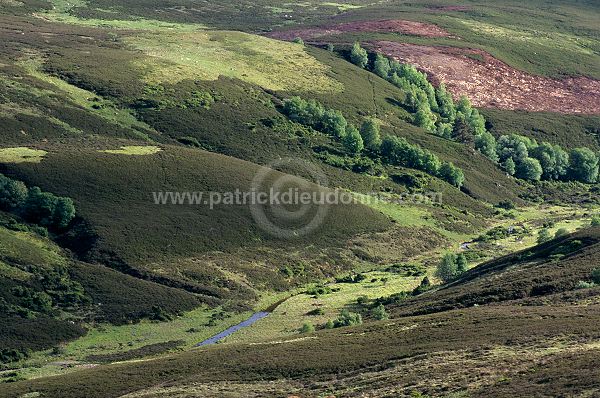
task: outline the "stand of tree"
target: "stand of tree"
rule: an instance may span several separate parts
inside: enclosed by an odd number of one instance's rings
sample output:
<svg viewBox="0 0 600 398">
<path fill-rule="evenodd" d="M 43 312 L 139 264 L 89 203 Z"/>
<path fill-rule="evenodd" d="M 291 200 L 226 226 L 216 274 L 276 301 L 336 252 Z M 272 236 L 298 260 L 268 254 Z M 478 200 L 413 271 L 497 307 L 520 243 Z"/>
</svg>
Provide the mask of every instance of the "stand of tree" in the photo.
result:
<svg viewBox="0 0 600 398">
<path fill-rule="evenodd" d="M 22 181 L 17 181 L 0 174 L 0 209 L 17 213 L 30 222 L 47 227 L 61 229 L 67 227 L 75 215 L 75 208 L 73 202 L 70 198 L 56 196 L 52 193 L 42 192 L 39 187 L 35 187 L 28 189 Z"/>
</svg>

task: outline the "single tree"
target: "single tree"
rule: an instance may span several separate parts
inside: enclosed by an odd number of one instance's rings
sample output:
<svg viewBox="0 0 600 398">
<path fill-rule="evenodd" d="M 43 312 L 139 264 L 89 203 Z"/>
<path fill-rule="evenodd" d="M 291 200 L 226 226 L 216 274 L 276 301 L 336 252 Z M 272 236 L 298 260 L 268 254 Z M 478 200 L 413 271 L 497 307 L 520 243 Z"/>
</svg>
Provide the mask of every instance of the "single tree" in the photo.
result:
<svg viewBox="0 0 600 398">
<path fill-rule="evenodd" d="M 12 179 L 0 174 L 0 208 L 5 209 L 11 209 L 23 205 L 28 195 L 28 190 L 24 183 Z"/>
<path fill-rule="evenodd" d="M 428 277 L 426 275 L 421 282 L 419 286 L 412 291 L 412 295 L 415 296 L 420 294 L 430 289 L 431 287 L 431 283 Z"/>
<path fill-rule="evenodd" d="M 569 165 L 569 156 L 567 152 L 563 150 L 560 146 L 551 144 L 544 141 L 542 144 L 534 148 L 530 152 L 532 157 L 538 160 L 543 170 L 542 178 L 546 180 L 557 180 L 563 178 L 567 173 Z"/>
<path fill-rule="evenodd" d="M 591 226 L 594 227 L 600 227 L 600 215 L 594 215 L 591 220 Z"/>
<path fill-rule="evenodd" d="M 444 162 L 441 166 L 439 170 L 439 174 L 440 178 L 453 185 L 459 188 L 463 185 L 465 178 L 463 171 L 459 168 L 448 162 Z"/>
<path fill-rule="evenodd" d="M 331 109 L 323 112 L 320 123 L 321 131 L 334 137 L 340 139 L 344 137 L 346 133 L 346 129 L 348 124 L 345 118 L 340 111 Z"/>
<path fill-rule="evenodd" d="M 380 128 L 378 122 L 370 118 L 364 121 L 360 129 L 360 134 L 362 138 L 365 147 L 371 150 L 376 151 L 380 149 L 381 143 Z"/>
<path fill-rule="evenodd" d="M 570 163 L 567 175 L 570 179 L 588 183 L 593 183 L 597 181 L 599 173 L 599 158 L 594 152 L 587 148 L 578 148 L 571 151 L 570 156 Z"/>
<path fill-rule="evenodd" d="M 390 317 L 389 316 L 386 311 L 384 305 L 380 303 L 380 304 L 375 307 L 371 310 L 371 314 L 375 319 L 380 320 L 388 319 Z"/>
<path fill-rule="evenodd" d="M 388 79 L 391 69 L 390 62 L 388 58 L 377 52 L 373 65 L 373 72 L 384 79 Z"/>
<path fill-rule="evenodd" d="M 468 263 L 467 259 L 465 255 L 461 253 L 461 254 L 458 255 L 457 260 L 457 275 L 459 276 L 468 271 Z"/>
<path fill-rule="evenodd" d="M 65 228 L 71 221 L 75 216 L 75 207 L 73 202 L 71 198 L 58 197 L 56 203 L 52 216 L 53 220 L 53 225 L 59 228 Z"/>
<path fill-rule="evenodd" d="M 498 159 L 496 149 L 496 140 L 494 136 L 490 133 L 485 130 L 483 133 L 476 136 L 475 139 L 475 148 L 485 156 L 491 160 L 497 163 Z"/>
<path fill-rule="evenodd" d="M 347 151 L 353 154 L 357 154 L 361 152 L 364 148 L 364 143 L 359 131 L 353 126 L 348 126 L 346 129 L 346 134 L 342 139 L 342 143 Z"/>
<path fill-rule="evenodd" d="M 539 161 L 537 159 L 529 158 L 524 158 L 521 162 L 517 163 L 516 168 L 516 172 L 515 174 L 518 178 L 533 181 L 540 181 L 543 171 Z"/>
<path fill-rule="evenodd" d="M 512 157 L 510 157 L 506 159 L 503 166 L 504 166 L 505 171 L 511 176 L 515 174 L 516 170 L 516 165 Z"/>
<path fill-rule="evenodd" d="M 351 50 L 350 55 L 351 62 L 358 66 L 362 68 L 366 67 L 368 63 L 368 55 L 366 50 L 362 48 L 359 42 L 355 42 Z"/>
<path fill-rule="evenodd" d="M 459 113 L 456 118 L 454 124 L 452 135 L 452 139 L 456 140 L 456 141 L 469 144 L 474 141 L 474 131 L 463 114 Z"/>
<path fill-rule="evenodd" d="M 438 105 L 438 110 L 440 114 L 448 123 L 452 124 L 456 117 L 456 108 L 454 102 L 450 93 L 446 89 L 445 85 L 442 83 L 436 90 L 436 97 Z"/>
<path fill-rule="evenodd" d="M 431 111 L 430 106 L 421 104 L 418 109 L 415 115 L 414 120 L 414 124 L 430 132 L 435 132 L 436 128 L 435 124 L 436 120 L 435 115 Z"/>
<path fill-rule="evenodd" d="M 436 272 L 436 276 L 445 283 L 447 283 L 455 279 L 457 272 L 457 256 L 452 253 L 447 253 L 437 267 Z"/>
</svg>

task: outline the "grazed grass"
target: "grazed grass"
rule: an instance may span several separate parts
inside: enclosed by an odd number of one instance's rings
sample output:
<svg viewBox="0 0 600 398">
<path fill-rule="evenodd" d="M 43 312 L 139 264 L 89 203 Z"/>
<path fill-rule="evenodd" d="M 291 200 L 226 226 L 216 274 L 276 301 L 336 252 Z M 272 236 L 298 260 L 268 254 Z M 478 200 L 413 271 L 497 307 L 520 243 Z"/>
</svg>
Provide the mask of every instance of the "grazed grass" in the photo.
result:
<svg viewBox="0 0 600 398">
<path fill-rule="evenodd" d="M 566 50 L 575 53 L 590 55 L 594 54 L 592 47 L 596 45 L 593 40 L 563 33 L 546 31 L 531 29 L 532 30 L 517 29 L 471 20 L 459 20 L 475 33 L 479 35 L 488 36 L 498 40 L 509 42 L 518 42 L 554 48 L 558 51 Z"/>
<path fill-rule="evenodd" d="M 158 153 L 162 149 L 156 146 L 122 146 L 121 149 L 115 149 L 99 150 L 99 152 L 114 154 L 129 155 L 150 155 Z"/>
<path fill-rule="evenodd" d="M 78 87 L 56 77 L 43 72 L 42 69 L 43 60 L 39 54 L 29 54 L 20 61 L 19 65 L 23 67 L 30 76 L 50 84 L 65 94 L 71 100 L 76 104 L 112 123 L 125 127 L 130 128 L 139 135 L 139 137 L 145 140 L 149 140 L 148 136 L 140 131 L 154 131 L 151 127 L 135 118 L 128 110 L 119 108 L 111 101 L 100 97 L 90 91 Z"/>
<path fill-rule="evenodd" d="M 42 161 L 47 152 L 43 150 L 32 149 L 27 147 L 13 147 L 9 148 L 0 148 L 0 163 L 38 163 Z"/>
<path fill-rule="evenodd" d="M 53 7 L 51 10 L 33 15 L 49 21 L 73 24 L 85 26 L 91 26 L 118 29 L 153 30 L 159 29 L 162 30 L 193 31 L 207 28 L 205 25 L 194 23 L 174 23 L 152 19 L 143 18 L 127 19 L 110 19 L 82 18 L 75 16 L 74 9 L 88 6 L 88 2 L 84 0 L 51 0 Z M 96 9 L 94 10 L 106 13 L 106 10 Z"/>
<path fill-rule="evenodd" d="M 16 231 L 12 231 L 0 226 L 0 261 L 8 262 L 25 265 L 48 266 L 63 264 L 65 263 L 65 259 L 60 249 L 50 241 L 28 232 Z"/>
<path fill-rule="evenodd" d="M 326 93 L 340 92 L 343 88 L 340 83 L 327 76 L 329 68 L 305 52 L 304 45 L 283 42 L 255 35 L 239 32 L 215 31 L 178 33 L 169 35 L 148 33 L 134 37 L 129 37 L 124 40 L 155 60 L 139 67 L 148 71 L 146 78 L 151 82 L 161 82 L 176 83 L 185 79 L 215 80 L 222 76 L 239 79 L 271 90 L 304 91 Z"/>
<path fill-rule="evenodd" d="M 320 6 L 327 6 L 334 7 L 338 8 L 339 11 L 346 11 L 366 7 L 366 5 L 365 5 L 343 4 L 334 2 L 325 2 L 320 4 L 322 5 Z"/>
<path fill-rule="evenodd" d="M 53 355 L 51 350 L 34 353 L 31 358 L 23 362 L 19 375 L 28 378 L 35 378 L 66 373 L 77 370 L 77 367 L 65 367 L 58 364 L 71 362 L 82 364 L 89 363 L 86 359 L 90 355 L 122 353 L 149 345 L 169 341 L 182 340 L 184 349 L 190 349 L 196 344 L 249 317 L 250 313 L 228 314 L 226 319 L 217 322 L 213 325 L 206 326 L 212 313 L 219 311 L 200 307 L 168 322 L 157 322 L 145 320 L 135 324 L 117 326 L 106 324 L 93 326 L 86 335 L 77 340 L 63 346 L 59 355 Z"/>
<path fill-rule="evenodd" d="M 302 293 L 295 295 L 281 304 L 268 316 L 260 320 L 250 327 L 241 330 L 223 340 L 223 344 L 238 342 L 257 342 L 282 338 L 297 335 L 300 329 L 304 323 L 311 323 L 316 326 L 322 326 L 330 319 L 335 319 L 343 308 L 355 305 L 358 296 L 367 296 L 370 300 L 402 291 L 410 291 L 418 285 L 423 277 L 406 277 L 383 271 L 364 272 L 365 280 L 359 283 L 331 283 L 326 285 L 335 291 L 331 293 L 317 297 Z M 307 315 L 308 312 L 319 308 L 325 312 L 321 315 Z M 381 279 L 386 279 L 385 283 Z"/>
<path fill-rule="evenodd" d="M 30 278 L 31 274 L 11 265 L 7 264 L 0 260 L 0 276 L 5 276 L 5 277 L 20 281 L 25 281 Z"/>
</svg>

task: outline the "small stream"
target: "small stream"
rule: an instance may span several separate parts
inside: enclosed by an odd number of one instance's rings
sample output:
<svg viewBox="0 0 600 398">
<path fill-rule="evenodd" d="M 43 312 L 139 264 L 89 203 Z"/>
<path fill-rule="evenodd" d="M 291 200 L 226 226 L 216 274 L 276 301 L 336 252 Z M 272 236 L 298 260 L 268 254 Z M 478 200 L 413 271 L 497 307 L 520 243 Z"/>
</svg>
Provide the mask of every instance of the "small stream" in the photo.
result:
<svg viewBox="0 0 600 398">
<path fill-rule="evenodd" d="M 196 343 L 196 347 L 209 345 L 214 344 L 226 337 L 245 327 L 250 326 L 259 320 L 267 316 L 271 313 L 263 311 L 255 313 L 249 318 L 209 338 L 197 344 Z"/>
</svg>

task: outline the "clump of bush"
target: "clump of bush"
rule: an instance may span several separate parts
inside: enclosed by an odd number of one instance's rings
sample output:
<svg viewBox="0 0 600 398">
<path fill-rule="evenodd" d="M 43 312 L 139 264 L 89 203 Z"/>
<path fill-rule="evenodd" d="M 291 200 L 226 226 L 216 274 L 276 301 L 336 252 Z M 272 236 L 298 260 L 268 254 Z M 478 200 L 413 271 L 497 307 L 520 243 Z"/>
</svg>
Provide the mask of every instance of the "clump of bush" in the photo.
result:
<svg viewBox="0 0 600 398">
<path fill-rule="evenodd" d="M 366 276 L 365 275 L 361 273 L 356 273 L 358 274 L 352 274 L 345 276 L 337 278 L 336 277 L 336 282 L 339 283 L 359 283 L 365 280 Z"/>
<path fill-rule="evenodd" d="M 389 317 L 388 313 L 386 312 L 385 307 L 384 305 L 380 303 L 371 310 L 371 314 L 375 319 L 380 320 L 388 319 Z"/>
<path fill-rule="evenodd" d="M 518 134 L 502 135 L 498 140 L 496 147 L 496 157 L 507 173 L 521 179 L 536 181 L 541 180 L 551 180 L 578 181 L 586 183 L 593 183 L 598 180 L 600 159 L 596 153 L 585 147 L 576 148 L 568 152 L 560 146 L 544 142 L 538 144 L 536 140 Z"/>
<path fill-rule="evenodd" d="M 588 289 L 593 288 L 600 285 L 600 268 L 595 268 L 591 273 L 590 277 L 590 281 L 579 281 L 575 288 L 578 289 Z"/>
<path fill-rule="evenodd" d="M 588 289 L 593 288 L 597 286 L 596 283 L 592 282 L 583 281 L 579 281 L 577 285 L 576 284 L 576 289 Z"/>
<path fill-rule="evenodd" d="M 499 226 L 491 229 L 487 231 L 483 234 L 477 237 L 474 241 L 479 242 L 490 242 L 499 240 L 504 239 L 510 236 L 522 237 L 527 236 L 531 233 L 530 229 L 526 227 L 522 226 L 515 226 L 507 227 Z"/>
<path fill-rule="evenodd" d="M 384 305 L 397 304 L 402 302 L 409 298 L 412 295 L 408 292 L 406 292 L 402 291 L 402 292 L 395 293 L 389 296 L 377 298 L 375 301 L 376 305 L 380 304 Z"/>
<path fill-rule="evenodd" d="M 318 297 L 324 295 L 329 294 L 333 291 L 331 288 L 327 286 L 315 286 L 308 289 L 304 292 L 308 295 L 313 295 L 311 296 Z"/>
<path fill-rule="evenodd" d="M 351 312 L 347 309 L 343 309 L 337 319 L 330 321 L 326 324 L 325 328 L 336 328 L 348 326 L 358 325 L 363 323 L 361 314 Z"/>
<path fill-rule="evenodd" d="M 304 323 L 300 330 L 300 333 L 310 333 L 315 331 L 315 328 L 313 324 L 309 323 Z"/>
<path fill-rule="evenodd" d="M 414 276 L 423 276 L 426 272 L 425 268 L 419 264 L 402 263 L 400 264 L 394 264 L 386 268 L 385 271 L 388 272 L 402 275 L 407 277 Z"/>
<path fill-rule="evenodd" d="M 309 316 L 313 316 L 324 315 L 325 313 L 325 311 L 321 308 L 317 308 L 315 309 L 310 311 L 305 314 Z"/>
<path fill-rule="evenodd" d="M 382 142 L 381 147 L 381 155 L 389 164 L 416 169 L 438 177 L 457 187 L 461 187 L 464 183 L 465 177 L 461 169 L 448 162 L 441 162 L 439 158 L 431 152 L 416 145 L 410 144 L 404 137 L 390 136 L 386 136 Z"/>
<path fill-rule="evenodd" d="M 75 216 L 75 208 L 72 199 L 64 197 L 58 197 L 51 193 L 41 191 L 40 187 L 34 187 L 29 189 L 21 182 L 12 179 L 0 174 L 0 209 L 8 211 L 12 211 L 23 215 L 27 220 L 45 227 L 51 227 L 61 229 L 67 227 L 71 221 Z"/>
</svg>

